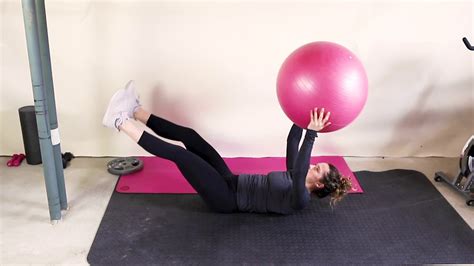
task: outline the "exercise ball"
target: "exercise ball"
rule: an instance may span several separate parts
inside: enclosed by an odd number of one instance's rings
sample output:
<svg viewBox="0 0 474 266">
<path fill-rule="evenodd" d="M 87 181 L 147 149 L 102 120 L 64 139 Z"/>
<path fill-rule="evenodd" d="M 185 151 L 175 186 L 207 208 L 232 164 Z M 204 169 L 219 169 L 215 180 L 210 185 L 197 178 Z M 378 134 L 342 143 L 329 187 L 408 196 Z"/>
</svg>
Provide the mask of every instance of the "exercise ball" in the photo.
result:
<svg viewBox="0 0 474 266">
<path fill-rule="evenodd" d="M 329 132 L 338 130 L 350 124 L 361 112 L 367 99 L 368 89 L 368 79 L 364 68 L 361 62 L 350 50 L 336 43 L 322 41 L 309 43 L 298 48 L 287 57 L 280 68 L 277 79 L 277 96 L 282 109 L 289 119 L 302 128 L 307 128 L 310 121 L 310 111 L 315 108 L 319 110 L 324 107 L 326 111 L 331 112 L 330 119 L 331 124 L 319 132 Z"/>
</svg>

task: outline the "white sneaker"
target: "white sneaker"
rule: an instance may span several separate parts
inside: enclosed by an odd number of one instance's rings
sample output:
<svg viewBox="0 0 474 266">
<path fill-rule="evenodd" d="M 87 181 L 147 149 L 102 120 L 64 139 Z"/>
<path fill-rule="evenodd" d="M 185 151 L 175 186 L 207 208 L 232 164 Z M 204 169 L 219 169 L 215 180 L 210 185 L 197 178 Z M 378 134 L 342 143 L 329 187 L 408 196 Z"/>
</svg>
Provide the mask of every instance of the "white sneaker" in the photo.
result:
<svg viewBox="0 0 474 266">
<path fill-rule="evenodd" d="M 134 114 L 135 112 L 141 105 L 139 98 L 139 96 L 136 90 L 135 84 L 133 80 L 131 80 L 126 84 L 125 89 L 127 96 L 127 102 L 128 114 L 130 118 L 134 118 Z"/>
<path fill-rule="evenodd" d="M 131 117 L 128 115 L 127 100 L 127 95 L 125 89 L 120 89 L 113 95 L 109 103 L 102 121 L 103 125 L 110 128 L 114 128 L 120 131 L 119 126 Z"/>
</svg>

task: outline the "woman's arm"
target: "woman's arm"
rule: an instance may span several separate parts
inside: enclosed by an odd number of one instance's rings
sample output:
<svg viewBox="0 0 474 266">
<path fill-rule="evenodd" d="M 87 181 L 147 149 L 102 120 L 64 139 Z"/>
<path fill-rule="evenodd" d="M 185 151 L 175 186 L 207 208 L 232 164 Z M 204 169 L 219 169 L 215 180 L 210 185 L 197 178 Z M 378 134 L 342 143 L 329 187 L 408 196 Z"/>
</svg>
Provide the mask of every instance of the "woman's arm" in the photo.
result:
<svg viewBox="0 0 474 266">
<path fill-rule="evenodd" d="M 317 137 L 317 131 L 321 130 L 330 124 L 330 122 L 328 122 L 330 114 L 329 112 L 324 115 L 324 107 L 318 115 L 317 111 L 317 107 L 313 110 L 311 110 L 311 119 L 306 132 L 304 139 L 297 156 L 293 172 L 292 171 L 291 176 L 293 183 L 292 189 L 293 189 L 294 202 L 293 203 L 294 207 L 298 209 L 303 207 L 304 201 L 305 196 L 307 192 L 306 187 L 306 177 L 309 169 L 311 154 L 315 138 Z"/>
<path fill-rule="evenodd" d="M 295 161 L 297 157 L 298 150 L 298 146 L 300 142 L 302 134 L 302 128 L 301 128 L 295 124 L 293 124 L 290 130 L 287 138 L 286 159 L 286 165 L 287 171 L 292 171 L 294 167 Z"/>
<path fill-rule="evenodd" d="M 293 183 L 293 192 L 295 203 L 296 208 L 301 207 L 300 205 L 305 201 L 303 201 L 305 194 L 306 186 L 305 182 L 309 167 L 311 155 L 312 150 L 314 141 L 317 136 L 317 132 L 313 130 L 309 129 L 306 132 L 304 139 L 297 156 L 293 172 L 292 170 L 291 176 Z"/>
</svg>

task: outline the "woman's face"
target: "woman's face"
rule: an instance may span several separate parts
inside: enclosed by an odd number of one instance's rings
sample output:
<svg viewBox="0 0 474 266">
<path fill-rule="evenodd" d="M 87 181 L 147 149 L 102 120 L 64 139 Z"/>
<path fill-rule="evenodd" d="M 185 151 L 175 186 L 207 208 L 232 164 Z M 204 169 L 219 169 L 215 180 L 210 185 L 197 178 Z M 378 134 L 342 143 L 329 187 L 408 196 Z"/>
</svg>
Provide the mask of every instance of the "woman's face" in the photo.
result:
<svg viewBox="0 0 474 266">
<path fill-rule="evenodd" d="M 329 173 L 330 169 L 328 163 L 319 163 L 315 165 L 310 165 L 310 167 L 308 171 L 307 180 L 308 183 L 313 183 L 317 187 L 315 188 L 320 188 L 324 186 L 322 182 L 324 178 L 325 175 Z"/>
</svg>

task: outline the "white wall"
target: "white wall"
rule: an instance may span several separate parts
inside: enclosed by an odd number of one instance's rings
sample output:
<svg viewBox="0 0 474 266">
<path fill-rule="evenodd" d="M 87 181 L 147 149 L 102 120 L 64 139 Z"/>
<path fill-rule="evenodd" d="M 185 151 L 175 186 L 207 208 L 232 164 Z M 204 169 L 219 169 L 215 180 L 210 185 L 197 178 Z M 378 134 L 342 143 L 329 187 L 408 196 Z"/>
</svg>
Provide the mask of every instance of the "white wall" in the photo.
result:
<svg viewBox="0 0 474 266">
<path fill-rule="evenodd" d="M 466 35 L 474 42 L 472 1 L 403 1 L 357 1 L 271 2 L 267 1 L 237 2 L 87 1 L 47 1 L 46 5 L 56 98 L 63 150 L 86 156 L 121 155 L 142 155 L 149 154 L 126 137 L 101 126 L 102 116 L 110 96 L 130 79 L 136 80 L 144 106 L 157 114 L 174 121 L 194 128 L 219 150 L 223 156 L 284 156 L 286 136 L 291 124 L 278 105 L 275 86 L 277 72 L 282 62 L 291 51 L 308 42 L 324 40 L 340 43 L 353 51 L 365 65 L 369 80 L 369 97 L 364 110 L 353 124 L 337 132 L 321 135 L 315 145 L 313 154 L 336 154 L 350 156 L 457 156 L 467 138 L 474 133 L 474 107 L 473 66 L 474 54 L 464 47 L 461 38 Z M 24 151 L 17 109 L 22 106 L 33 104 L 24 28 L 20 1 L 0 1 L 1 26 L 0 156 Z"/>
</svg>

